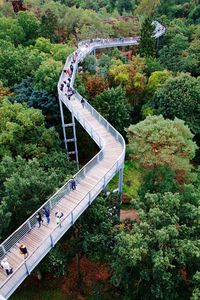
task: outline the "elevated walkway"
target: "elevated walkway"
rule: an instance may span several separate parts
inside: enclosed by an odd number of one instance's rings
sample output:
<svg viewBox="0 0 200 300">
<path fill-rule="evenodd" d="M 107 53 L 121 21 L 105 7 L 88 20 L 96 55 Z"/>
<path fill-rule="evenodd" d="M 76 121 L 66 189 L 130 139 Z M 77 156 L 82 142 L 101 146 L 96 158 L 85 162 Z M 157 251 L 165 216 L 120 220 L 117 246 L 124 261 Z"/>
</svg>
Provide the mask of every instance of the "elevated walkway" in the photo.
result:
<svg viewBox="0 0 200 300">
<path fill-rule="evenodd" d="M 125 151 L 125 143 L 123 137 L 86 101 L 84 109 L 80 102 L 81 96 L 77 93 L 68 100 L 64 94 L 60 90 L 60 85 L 66 78 L 66 74 L 62 72 L 58 85 L 58 90 L 62 121 L 64 136 L 66 142 L 65 126 L 63 112 L 63 104 L 72 112 L 72 118 L 77 120 L 101 149 L 99 153 L 94 157 L 74 176 L 78 184 L 76 191 L 70 191 L 70 183 L 68 182 L 60 189 L 41 207 L 9 237 L 0 245 L 0 259 L 6 257 L 15 272 L 7 277 L 4 271 L 0 269 L 0 299 L 8 299 L 10 296 L 50 250 L 79 217 L 106 186 L 116 173 L 119 172 L 119 192 L 122 192 L 122 181 Z M 78 54 L 71 80 L 71 84 L 73 85 L 79 61 L 83 60 L 86 55 L 97 49 L 120 46 L 137 45 L 139 42 L 139 37 L 134 38 L 116 39 L 101 39 L 81 42 L 78 46 Z M 44 205 L 51 210 L 51 221 L 49 225 L 44 224 L 38 229 L 36 215 L 40 211 Z M 26 260 L 20 255 L 17 243 L 23 241 L 29 251 L 29 255 Z M 55 218 L 55 211 L 63 211 L 64 215 L 60 225 L 56 225 Z M 159 37 L 165 32 L 165 28 L 158 23 L 156 26 L 155 38 Z M 68 57 L 63 70 L 69 67 L 73 54 Z"/>
</svg>

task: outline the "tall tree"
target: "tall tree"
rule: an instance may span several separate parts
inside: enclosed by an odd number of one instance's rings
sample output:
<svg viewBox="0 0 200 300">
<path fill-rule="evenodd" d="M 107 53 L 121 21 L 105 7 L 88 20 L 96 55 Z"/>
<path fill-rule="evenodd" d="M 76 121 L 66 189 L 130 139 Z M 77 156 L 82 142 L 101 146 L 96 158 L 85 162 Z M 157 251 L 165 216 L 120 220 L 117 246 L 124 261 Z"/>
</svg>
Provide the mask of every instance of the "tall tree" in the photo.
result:
<svg viewBox="0 0 200 300">
<path fill-rule="evenodd" d="M 139 53 L 141 57 L 154 57 L 155 55 L 155 46 L 156 44 L 155 39 L 153 36 L 155 28 L 155 27 L 152 23 L 152 18 L 146 18 L 143 23 L 142 25 L 141 32 L 140 42 L 138 50 L 138 54 Z"/>
</svg>

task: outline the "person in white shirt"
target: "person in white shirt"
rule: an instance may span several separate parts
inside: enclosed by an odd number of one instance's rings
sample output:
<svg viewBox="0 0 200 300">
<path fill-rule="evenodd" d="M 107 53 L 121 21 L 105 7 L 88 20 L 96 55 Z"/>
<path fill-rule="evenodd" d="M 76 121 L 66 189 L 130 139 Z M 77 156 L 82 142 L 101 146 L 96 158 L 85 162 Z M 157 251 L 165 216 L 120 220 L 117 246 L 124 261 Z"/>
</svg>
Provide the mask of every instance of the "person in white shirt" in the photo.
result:
<svg viewBox="0 0 200 300">
<path fill-rule="evenodd" d="M 4 258 L 1 262 L 0 264 L 3 269 L 5 270 L 7 275 L 9 275 L 13 273 L 13 269 L 12 268 L 7 260 L 7 258 Z"/>
</svg>

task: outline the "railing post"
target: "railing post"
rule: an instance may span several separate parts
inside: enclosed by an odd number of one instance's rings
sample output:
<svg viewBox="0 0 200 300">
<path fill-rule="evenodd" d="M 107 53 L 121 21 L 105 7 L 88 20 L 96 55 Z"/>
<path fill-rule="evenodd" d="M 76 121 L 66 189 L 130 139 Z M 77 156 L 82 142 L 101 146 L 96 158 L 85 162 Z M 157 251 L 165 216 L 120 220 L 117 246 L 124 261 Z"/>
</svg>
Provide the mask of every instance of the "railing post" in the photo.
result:
<svg viewBox="0 0 200 300">
<path fill-rule="evenodd" d="M 52 234 L 50 234 L 51 246 L 54 247 L 54 243 L 53 239 Z"/>
<path fill-rule="evenodd" d="M 4 245 L 2 243 L 1 247 L 4 253 L 5 255 L 6 253 L 6 251 Z"/>
<path fill-rule="evenodd" d="M 89 205 L 91 205 L 91 192 L 89 192 Z"/>
<path fill-rule="evenodd" d="M 31 222 L 30 224 L 30 220 L 28 220 L 28 226 L 30 230 L 32 229 Z"/>
<path fill-rule="evenodd" d="M 73 211 L 71 213 L 71 224 L 73 225 L 74 224 L 74 220 Z"/>
<path fill-rule="evenodd" d="M 86 175 L 86 169 L 84 167 L 83 172 L 85 178 Z"/>
<path fill-rule="evenodd" d="M 123 179 L 123 170 L 124 166 L 122 166 L 119 171 L 119 176 L 118 187 L 118 191 L 121 196 L 122 193 Z"/>
<path fill-rule="evenodd" d="M 28 267 L 26 261 L 24 262 L 26 270 L 28 275 L 30 275 L 31 272 L 30 272 Z"/>
<path fill-rule="evenodd" d="M 49 202 L 50 203 L 50 207 L 52 210 L 53 207 L 51 198 Z"/>
<path fill-rule="evenodd" d="M 107 189 L 106 180 L 106 176 L 104 176 L 104 194 L 107 195 Z"/>
</svg>

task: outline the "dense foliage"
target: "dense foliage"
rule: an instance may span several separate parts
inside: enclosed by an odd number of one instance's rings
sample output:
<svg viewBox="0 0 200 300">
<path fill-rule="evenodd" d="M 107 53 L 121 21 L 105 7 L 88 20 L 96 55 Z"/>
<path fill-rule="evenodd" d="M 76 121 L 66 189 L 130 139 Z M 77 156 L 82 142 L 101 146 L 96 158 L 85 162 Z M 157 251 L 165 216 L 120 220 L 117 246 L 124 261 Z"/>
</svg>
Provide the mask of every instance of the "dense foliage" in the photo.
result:
<svg viewBox="0 0 200 300">
<path fill-rule="evenodd" d="M 139 299 L 180 300 L 196 300 L 200 298 L 199 219 L 200 193 L 199 189 L 200 179 L 198 165 L 200 154 L 197 150 L 200 145 L 200 16 L 200 3 L 195 0 L 56 0 L 24 0 L 22 1 L 0 1 L 0 220 L 0 240 L 4 239 L 8 235 L 28 217 L 75 172 L 74 164 L 66 159 L 66 155 L 61 147 L 63 138 L 60 126 L 60 117 L 57 96 L 57 81 L 65 59 L 76 47 L 79 41 L 84 39 L 141 36 L 139 46 L 97 51 L 96 56 L 90 54 L 80 64 L 74 87 L 122 134 L 128 143 L 124 187 L 123 202 L 130 198 L 136 216 L 132 219 L 120 222 L 118 215 L 119 198 L 114 194 L 107 198 L 99 197 L 95 202 L 70 230 L 56 247 L 45 259 L 39 267 L 42 272 L 50 272 L 59 277 L 66 273 L 71 262 L 76 258 L 77 264 L 77 282 L 81 290 L 83 277 L 80 268 L 80 261 L 85 256 L 90 259 L 106 263 L 110 268 L 110 297 L 104 296 L 104 286 L 97 298 L 133 300 Z M 84 163 L 98 150 L 77 125 L 80 161 Z M 155 41 L 153 37 L 155 27 L 151 20 L 157 20 L 167 28 L 165 35 Z M 111 185 L 116 187 L 117 177 Z M 84 288 L 81 293 L 86 297 Z"/>
</svg>

